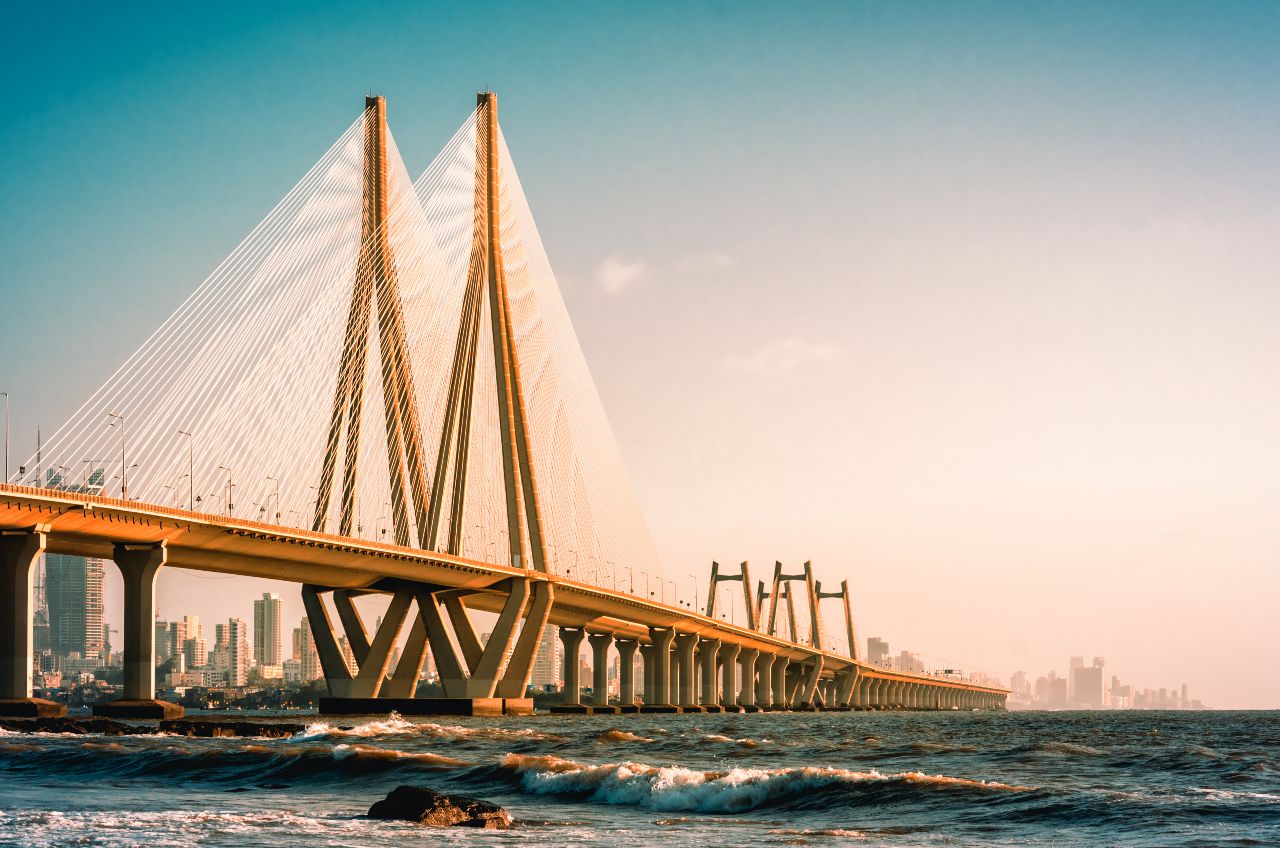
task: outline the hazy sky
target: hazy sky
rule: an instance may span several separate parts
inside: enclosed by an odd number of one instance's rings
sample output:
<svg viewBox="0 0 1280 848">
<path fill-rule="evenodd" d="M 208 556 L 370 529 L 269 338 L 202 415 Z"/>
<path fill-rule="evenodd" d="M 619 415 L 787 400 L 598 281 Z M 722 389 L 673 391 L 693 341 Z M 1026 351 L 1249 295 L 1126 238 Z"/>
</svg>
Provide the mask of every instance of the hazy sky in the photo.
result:
<svg viewBox="0 0 1280 848">
<path fill-rule="evenodd" d="M 1065 670 L 1069 654 L 1102 655 L 1124 680 L 1152 688 L 1186 683 L 1213 706 L 1280 707 L 1280 375 L 1280 7 L 1267 3 L 804 4 L 464 5 L 356 3 L 220 5 L 201 14 L 158 4 L 50 4 L 7 12 L 0 56 L 0 321 L 0 390 L 12 393 L 14 463 L 31 453 L 37 424 L 52 432 L 147 336 L 356 118 L 368 89 L 387 95 L 392 129 L 411 170 L 421 170 L 473 107 L 475 89 L 498 91 L 505 134 L 658 544 L 686 598 L 711 561 L 814 561 L 824 579 L 852 581 L 859 631 L 926 654 L 1000 672 Z M 250 595 L 266 584 L 168 573 L 161 580 L 161 613 L 215 618 L 252 617 Z M 281 585 L 291 620 L 302 613 L 296 587 Z"/>
</svg>

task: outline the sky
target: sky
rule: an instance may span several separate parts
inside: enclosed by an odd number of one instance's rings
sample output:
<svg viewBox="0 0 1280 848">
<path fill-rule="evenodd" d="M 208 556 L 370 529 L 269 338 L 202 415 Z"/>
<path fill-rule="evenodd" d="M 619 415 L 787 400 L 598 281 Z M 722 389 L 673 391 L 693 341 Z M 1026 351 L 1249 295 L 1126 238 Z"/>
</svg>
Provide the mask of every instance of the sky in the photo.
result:
<svg viewBox="0 0 1280 848">
<path fill-rule="evenodd" d="M 1144 688 L 1181 685 L 1215 707 L 1280 707 L 1275 607 L 1280 599 L 1280 220 L 1280 7 L 1265 3 L 432 4 L 428 3 L 131 5 L 47 4 L 10 10 L 0 43 L 0 257 L 0 390 L 10 393 L 14 463 L 81 404 L 248 232 L 358 115 L 367 91 L 386 95 L 390 125 L 411 171 L 421 170 L 473 107 L 476 89 L 499 92 L 503 127 L 584 350 L 670 576 L 703 600 L 709 562 L 814 563 L 822 582 L 850 580 L 859 632 L 936 659 L 999 673 L 1065 671 L 1069 655 L 1106 656 L 1109 671 Z M 160 580 L 161 615 L 199 614 L 207 626 L 232 614 L 251 620 L 255 592 L 281 591 L 289 621 L 302 614 L 296 586 L 168 572 Z M 113 570 L 109 617 L 120 620 Z"/>
</svg>

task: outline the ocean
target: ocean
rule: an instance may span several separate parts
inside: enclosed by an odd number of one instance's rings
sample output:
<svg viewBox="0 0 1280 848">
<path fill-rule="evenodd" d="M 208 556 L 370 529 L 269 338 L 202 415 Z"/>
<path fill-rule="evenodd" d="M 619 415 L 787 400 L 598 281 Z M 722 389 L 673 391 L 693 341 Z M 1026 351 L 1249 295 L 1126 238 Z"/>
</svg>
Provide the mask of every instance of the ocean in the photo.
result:
<svg viewBox="0 0 1280 848">
<path fill-rule="evenodd" d="M 307 731 L 286 739 L 39 735 L 0 731 L 0 844 L 31 846 L 362 846 L 433 845 L 610 846 L 663 844 L 673 846 L 857 845 L 862 846 L 1280 846 L 1280 712 L 1025 712 L 853 713 L 820 714 L 563 716 L 493 719 L 309 718 Z M 475 796 L 504 805 L 517 821 L 512 831 L 433 828 L 363 818 L 371 804 L 402 783 Z"/>
</svg>

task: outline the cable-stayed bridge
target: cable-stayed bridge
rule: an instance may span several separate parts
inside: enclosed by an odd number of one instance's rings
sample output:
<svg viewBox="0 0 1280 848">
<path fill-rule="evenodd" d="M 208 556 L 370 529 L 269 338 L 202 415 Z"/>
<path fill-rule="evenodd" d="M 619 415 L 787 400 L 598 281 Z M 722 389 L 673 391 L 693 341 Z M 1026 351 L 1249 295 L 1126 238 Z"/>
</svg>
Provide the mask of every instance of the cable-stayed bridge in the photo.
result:
<svg viewBox="0 0 1280 848">
<path fill-rule="evenodd" d="M 161 716 L 177 709 L 154 699 L 153 591 L 161 567 L 181 567 L 294 581 L 301 591 L 331 696 L 321 708 L 334 711 L 523 712 L 534 655 L 547 623 L 560 625 L 568 707 L 578 704 L 580 642 L 592 644 L 595 703 L 580 709 L 648 709 L 661 711 L 876 707 L 1000 708 L 1005 691 L 963 681 L 878 668 L 858 661 L 848 588 L 824 593 L 810 566 L 753 588 L 745 562 L 735 575 L 712 570 L 711 583 L 738 580 L 748 620 L 741 626 L 716 618 L 712 590 L 705 614 L 635 589 L 636 579 L 663 581 L 661 564 L 573 329 L 497 119 L 496 95 L 481 93 L 475 110 L 420 177 L 411 179 L 387 126 L 384 99 L 370 96 L 362 114 L 273 210 L 111 378 L 0 489 L 4 616 L 0 697 L 15 711 L 50 709 L 31 700 L 31 573 L 42 550 L 111 558 L 125 577 L 125 697 L 101 712 Z M 844 599 L 845 653 L 825 638 L 821 613 L 825 598 Z M 390 598 L 380 625 L 371 633 L 352 599 L 373 592 Z M 428 651 L 435 662 L 446 699 L 413 698 Z M 606 704 L 608 659 L 620 655 L 620 705 Z M 487 641 L 476 635 L 475 610 L 498 615 Z M 359 666 L 353 673 L 339 647 L 341 629 Z M 642 682 L 632 674 L 635 653 L 644 657 Z"/>
</svg>

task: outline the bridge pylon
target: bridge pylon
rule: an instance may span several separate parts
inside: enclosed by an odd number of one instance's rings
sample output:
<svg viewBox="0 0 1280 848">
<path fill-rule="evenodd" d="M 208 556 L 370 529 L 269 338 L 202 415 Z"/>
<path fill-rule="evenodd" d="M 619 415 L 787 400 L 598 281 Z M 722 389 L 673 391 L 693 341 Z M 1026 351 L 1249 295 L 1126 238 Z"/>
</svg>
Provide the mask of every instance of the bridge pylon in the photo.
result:
<svg viewBox="0 0 1280 848">
<path fill-rule="evenodd" d="M 718 583 L 728 581 L 741 582 L 748 627 L 753 630 L 758 629 L 759 623 L 759 606 L 753 600 L 750 589 L 751 584 L 748 561 L 743 561 L 740 565 L 739 575 L 720 574 L 720 564 L 713 560 L 711 569 L 706 614 L 708 618 L 715 618 L 715 612 Z"/>
<path fill-rule="evenodd" d="M 470 262 L 460 315 L 435 463 L 428 483 L 417 401 L 405 340 L 402 306 L 387 229 L 386 117 L 383 97 L 366 98 L 362 248 L 355 278 L 313 529 L 324 530 L 345 425 L 339 533 L 350 534 L 359 458 L 359 430 L 368 339 L 375 307 L 379 336 L 393 526 L 397 543 L 461 556 L 474 402 L 478 390 L 477 365 L 484 312 L 489 316 L 502 462 L 510 564 L 525 573 L 483 590 L 506 596 L 489 640 L 482 645 L 470 619 L 465 590 L 423 586 L 397 587 L 382 629 L 371 643 L 346 591 L 334 591 L 334 603 L 360 669 L 352 675 L 336 651 L 337 639 L 317 586 L 304 589 L 310 620 L 322 658 L 334 708 L 352 709 L 351 699 L 387 697 L 384 692 L 410 698 L 428 648 L 434 658 L 447 699 L 524 699 L 537 644 L 550 613 L 553 596 L 527 414 L 503 259 L 500 213 L 502 182 L 496 94 L 484 91 L 477 96 L 474 210 Z M 411 604 L 418 608 L 404 654 L 391 679 L 385 667 Z"/>
</svg>

